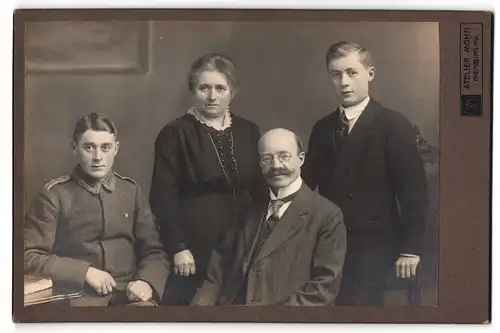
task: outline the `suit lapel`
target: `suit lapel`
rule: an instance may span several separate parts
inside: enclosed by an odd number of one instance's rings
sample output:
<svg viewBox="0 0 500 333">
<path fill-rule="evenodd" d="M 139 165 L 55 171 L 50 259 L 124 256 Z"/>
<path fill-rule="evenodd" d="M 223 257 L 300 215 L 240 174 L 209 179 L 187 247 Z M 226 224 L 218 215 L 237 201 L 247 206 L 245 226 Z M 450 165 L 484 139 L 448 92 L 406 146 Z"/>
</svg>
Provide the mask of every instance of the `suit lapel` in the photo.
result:
<svg viewBox="0 0 500 333">
<path fill-rule="evenodd" d="M 282 217 L 274 227 L 269 237 L 260 250 L 260 252 L 256 253 L 254 263 L 255 264 L 270 255 L 282 246 L 303 227 L 303 218 L 308 212 L 307 208 L 308 188 L 303 184 L 296 196 Z"/>
<path fill-rule="evenodd" d="M 340 115 L 340 108 L 337 108 L 335 112 L 332 115 L 333 120 L 332 121 L 332 131 L 330 132 L 332 136 L 333 149 L 333 153 L 336 160 L 339 158 L 339 153 L 336 140 L 336 133 L 339 121 Z"/>
<path fill-rule="evenodd" d="M 242 268 L 244 273 L 248 266 L 252 257 L 258 240 L 258 236 L 267 213 L 268 207 L 268 200 L 258 205 L 251 215 L 249 223 L 246 224 L 245 229 L 245 251 Z"/>
<path fill-rule="evenodd" d="M 374 131 L 377 107 L 375 102 L 371 99 L 366 108 L 360 116 L 350 133 L 339 156 L 339 161 L 335 173 L 336 177 L 342 177 L 345 171 L 351 167 L 353 163 L 357 161 L 361 155 L 366 143 Z"/>
</svg>

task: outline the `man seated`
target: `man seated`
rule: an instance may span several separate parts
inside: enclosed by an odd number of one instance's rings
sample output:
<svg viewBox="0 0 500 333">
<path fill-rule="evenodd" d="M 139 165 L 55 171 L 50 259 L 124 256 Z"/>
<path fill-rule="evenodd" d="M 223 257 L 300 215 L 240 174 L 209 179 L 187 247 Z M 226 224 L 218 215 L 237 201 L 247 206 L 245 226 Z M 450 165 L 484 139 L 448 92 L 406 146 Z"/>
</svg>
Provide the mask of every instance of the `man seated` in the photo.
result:
<svg viewBox="0 0 500 333">
<path fill-rule="evenodd" d="M 265 178 L 269 185 L 269 195 L 261 204 L 257 204 L 246 220 L 243 230 L 237 233 L 228 233 L 218 250 L 214 252 L 211 258 L 204 283 L 195 296 L 192 305 L 271 305 L 316 306 L 333 305 L 338 295 L 346 249 L 346 232 L 341 211 L 337 206 L 310 189 L 302 181 L 300 174 L 305 155 L 301 141 L 293 132 L 283 129 L 274 129 L 263 135 L 259 143 L 260 164 Z"/>
<path fill-rule="evenodd" d="M 69 300 L 69 306 L 153 305 L 160 300 L 171 268 L 159 237 L 157 227 L 147 201 L 138 183 L 111 171 L 119 146 L 116 127 L 108 117 L 93 113 L 78 120 L 73 134 L 72 147 L 79 163 L 70 175 L 60 177 L 47 183 L 35 199 L 26 216 L 25 223 L 25 247 L 24 252 L 25 274 L 53 279 L 53 294 L 81 292 L 83 297 Z"/>
</svg>

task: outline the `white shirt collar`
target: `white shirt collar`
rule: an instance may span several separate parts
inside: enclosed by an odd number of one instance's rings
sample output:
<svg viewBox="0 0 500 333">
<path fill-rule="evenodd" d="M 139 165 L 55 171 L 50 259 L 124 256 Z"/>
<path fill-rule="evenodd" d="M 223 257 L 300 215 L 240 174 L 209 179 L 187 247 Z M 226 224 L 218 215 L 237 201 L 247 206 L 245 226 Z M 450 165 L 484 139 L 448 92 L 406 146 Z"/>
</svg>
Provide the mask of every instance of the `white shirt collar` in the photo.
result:
<svg viewBox="0 0 500 333">
<path fill-rule="evenodd" d="M 350 120 L 358 118 L 362 113 L 368 104 L 370 100 L 370 96 L 367 96 L 363 101 L 355 105 L 346 108 L 341 105 L 339 107 L 342 115 L 343 112 L 347 113 L 346 114 L 347 119 L 350 121 Z"/>
<path fill-rule="evenodd" d="M 197 108 L 193 107 L 188 110 L 188 113 L 192 115 L 201 123 L 220 131 L 224 130 L 230 127 L 232 123 L 232 118 L 228 109 L 223 116 L 223 120 L 221 125 L 220 119 L 210 119 L 205 117 L 199 112 Z"/>
<path fill-rule="evenodd" d="M 302 184 L 302 178 L 299 176 L 298 178 L 285 188 L 280 188 L 277 195 L 275 195 L 273 191 L 270 188 L 270 196 L 271 200 L 274 200 L 283 198 L 296 192 L 301 188 Z"/>
</svg>

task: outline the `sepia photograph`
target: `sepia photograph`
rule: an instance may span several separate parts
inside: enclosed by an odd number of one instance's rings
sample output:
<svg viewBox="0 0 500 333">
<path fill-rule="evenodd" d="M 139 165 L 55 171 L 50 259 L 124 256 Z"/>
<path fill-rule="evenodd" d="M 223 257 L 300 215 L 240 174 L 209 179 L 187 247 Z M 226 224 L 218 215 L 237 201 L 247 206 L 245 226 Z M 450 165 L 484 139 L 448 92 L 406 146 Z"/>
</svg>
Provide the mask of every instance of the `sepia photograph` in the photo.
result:
<svg viewBox="0 0 500 333">
<path fill-rule="evenodd" d="M 443 109 L 442 33 L 439 20 L 325 19 L 282 20 L 222 19 L 165 19 L 143 15 L 136 19 L 91 18 L 89 10 L 84 18 L 24 21 L 23 91 L 22 164 L 22 221 L 14 221 L 25 246 L 16 248 L 23 295 L 22 307 L 31 313 L 69 309 L 150 307 L 157 314 L 166 311 L 212 311 L 265 306 L 347 308 L 439 308 L 441 258 L 441 125 Z"/>
</svg>

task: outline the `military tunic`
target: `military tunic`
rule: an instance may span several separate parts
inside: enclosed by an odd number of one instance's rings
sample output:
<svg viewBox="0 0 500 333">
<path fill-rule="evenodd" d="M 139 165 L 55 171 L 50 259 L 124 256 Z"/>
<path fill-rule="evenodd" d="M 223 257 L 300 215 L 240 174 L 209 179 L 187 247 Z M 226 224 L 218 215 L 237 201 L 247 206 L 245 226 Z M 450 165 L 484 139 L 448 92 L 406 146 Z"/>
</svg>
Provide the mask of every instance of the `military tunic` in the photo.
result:
<svg viewBox="0 0 500 333">
<path fill-rule="evenodd" d="M 71 292 L 78 291 L 88 293 L 93 291 L 84 281 L 89 266 L 108 272 L 116 281 L 118 290 L 125 290 L 128 283 L 138 279 L 146 281 L 152 287 L 155 298 L 160 299 L 170 271 L 170 266 L 147 200 L 142 194 L 140 186 L 129 178 L 110 172 L 100 188 L 94 188 L 82 169 L 78 166 L 70 176 L 63 176 L 48 183 L 35 199 L 27 214 L 25 222 L 25 246 L 24 257 L 26 274 L 52 278 L 55 292 Z"/>
</svg>

